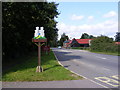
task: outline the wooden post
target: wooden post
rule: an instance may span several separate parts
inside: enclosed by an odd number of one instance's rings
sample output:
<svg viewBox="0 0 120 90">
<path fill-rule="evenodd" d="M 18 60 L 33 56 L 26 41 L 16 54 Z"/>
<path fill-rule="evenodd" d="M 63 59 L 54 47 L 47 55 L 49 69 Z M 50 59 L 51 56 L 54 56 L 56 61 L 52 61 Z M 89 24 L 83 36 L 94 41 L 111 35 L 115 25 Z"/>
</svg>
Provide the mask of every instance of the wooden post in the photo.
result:
<svg viewBox="0 0 120 90">
<path fill-rule="evenodd" d="M 41 58 L 40 53 L 41 55 L 41 49 L 40 42 L 38 42 L 38 66 L 41 66 Z"/>
<path fill-rule="evenodd" d="M 41 67 L 41 42 L 47 42 L 47 39 L 32 39 L 32 42 L 35 42 L 35 43 L 38 46 L 38 65 L 36 69 L 36 72 L 43 72 L 43 68 Z M 36 43 L 36 42 L 38 42 Z M 38 43 L 38 44 L 37 44 Z M 42 44 L 43 45 L 43 44 Z"/>
<path fill-rule="evenodd" d="M 36 69 L 36 72 L 43 72 L 43 68 L 41 66 L 41 46 L 39 41 L 38 44 L 38 65 Z"/>
</svg>

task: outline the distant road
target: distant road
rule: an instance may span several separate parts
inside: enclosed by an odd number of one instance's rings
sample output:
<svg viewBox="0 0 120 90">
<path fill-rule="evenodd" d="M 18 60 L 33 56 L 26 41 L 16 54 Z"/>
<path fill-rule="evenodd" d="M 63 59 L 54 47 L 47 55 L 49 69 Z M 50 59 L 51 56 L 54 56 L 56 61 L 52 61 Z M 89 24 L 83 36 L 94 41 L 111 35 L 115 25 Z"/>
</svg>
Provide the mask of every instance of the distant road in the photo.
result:
<svg viewBox="0 0 120 90">
<path fill-rule="evenodd" d="M 120 69 L 120 62 L 119 65 L 118 64 L 118 58 L 120 58 L 120 57 L 111 55 L 98 54 L 89 52 L 88 51 L 80 50 L 66 49 L 62 49 L 52 48 L 52 49 L 54 52 L 56 56 L 61 63 L 64 67 L 69 69 L 69 70 L 73 71 L 78 74 L 83 76 L 91 80 L 96 82 L 97 83 L 110 88 L 116 88 L 120 85 L 119 78 L 118 78 L 120 74 L 118 75 L 118 65 L 119 67 Z"/>
</svg>

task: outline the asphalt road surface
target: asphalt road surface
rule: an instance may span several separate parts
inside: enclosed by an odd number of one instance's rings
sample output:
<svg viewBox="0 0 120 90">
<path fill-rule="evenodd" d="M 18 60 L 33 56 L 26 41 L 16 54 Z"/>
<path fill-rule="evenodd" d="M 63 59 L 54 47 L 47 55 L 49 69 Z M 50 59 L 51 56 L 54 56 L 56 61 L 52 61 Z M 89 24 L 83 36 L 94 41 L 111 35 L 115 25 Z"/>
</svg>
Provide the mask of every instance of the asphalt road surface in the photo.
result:
<svg viewBox="0 0 120 90">
<path fill-rule="evenodd" d="M 118 72 L 118 68 L 120 68 L 118 64 L 120 64 L 118 60 L 120 60 L 117 58 L 120 58 L 120 57 L 111 55 L 98 54 L 89 52 L 87 51 L 81 50 L 65 49 L 52 48 L 52 49 L 54 52 L 56 56 L 62 65 L 66 68 L 92 81 L 105 87 L 112 88 L 118 88 L 120 85 L 120 77 L 119 79 L 120 74 Z"/>
</svg>

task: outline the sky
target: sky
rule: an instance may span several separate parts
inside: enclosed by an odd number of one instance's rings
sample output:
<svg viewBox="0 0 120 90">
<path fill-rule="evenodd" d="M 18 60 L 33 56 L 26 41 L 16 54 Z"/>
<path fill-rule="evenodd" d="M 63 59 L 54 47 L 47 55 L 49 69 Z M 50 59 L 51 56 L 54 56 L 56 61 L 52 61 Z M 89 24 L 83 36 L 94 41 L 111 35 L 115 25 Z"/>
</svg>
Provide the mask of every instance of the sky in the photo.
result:
<svg viewBox="0 0 120 90">
<path fill-rule="evenodd" d="M 57 27 L 59 31 L 58 32 L 58 41 L 63 33 L 64 33 L 69 36 L 70 39 L 74 38 L 79 39 L 83 33 L 86 33 L 90 35 L 96 36 L 105 35 L 114 38 L 114 37 L 118 31 L 118 2 L 56 2 L 59 3 L 58 8 L 58 12 L 60 13 L 56 19 L 54 19 L 58 22 Z"/>
</svg>

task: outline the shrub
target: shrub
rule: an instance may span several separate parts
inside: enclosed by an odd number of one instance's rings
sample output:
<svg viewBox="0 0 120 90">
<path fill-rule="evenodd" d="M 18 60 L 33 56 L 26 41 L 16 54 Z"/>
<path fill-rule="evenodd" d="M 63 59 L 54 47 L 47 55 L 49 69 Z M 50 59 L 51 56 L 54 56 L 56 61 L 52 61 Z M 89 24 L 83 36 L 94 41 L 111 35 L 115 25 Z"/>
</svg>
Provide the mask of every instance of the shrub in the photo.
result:
<svg viewBox="0 0 120 90">
<path fill-rule="evenodd" d="M 112 41 L 114 40 L 106 36 L 98 36 L 98 37 L 92 40 L 91 43 L 91 47 L 90 45 L 91 51 L 105 52 L 118 53 L 118 48 L 120 48 L 120 45 L 116 45 L 114 41 Z"/>
</svg>

